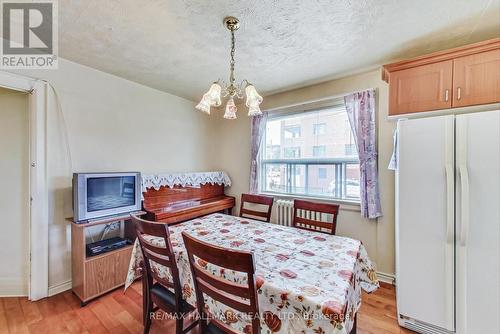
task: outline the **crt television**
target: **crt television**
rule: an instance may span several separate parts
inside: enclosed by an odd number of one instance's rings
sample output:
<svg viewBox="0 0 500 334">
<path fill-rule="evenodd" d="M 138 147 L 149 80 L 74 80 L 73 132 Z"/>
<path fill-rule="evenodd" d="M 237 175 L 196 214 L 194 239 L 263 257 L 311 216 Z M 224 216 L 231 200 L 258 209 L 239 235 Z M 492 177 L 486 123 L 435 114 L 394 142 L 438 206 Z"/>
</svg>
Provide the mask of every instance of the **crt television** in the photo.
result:
<svg viewBox="0 0 500 334">
<path fill-rule="evenodd" d="M 126 172 L 122 173 L 73 173 L 73 208 L 75 221 L 80 221 L 103 217 L 123 213 L 137 211 L 141 210 L 141 174 L 138 172 Z"/>
</svg>

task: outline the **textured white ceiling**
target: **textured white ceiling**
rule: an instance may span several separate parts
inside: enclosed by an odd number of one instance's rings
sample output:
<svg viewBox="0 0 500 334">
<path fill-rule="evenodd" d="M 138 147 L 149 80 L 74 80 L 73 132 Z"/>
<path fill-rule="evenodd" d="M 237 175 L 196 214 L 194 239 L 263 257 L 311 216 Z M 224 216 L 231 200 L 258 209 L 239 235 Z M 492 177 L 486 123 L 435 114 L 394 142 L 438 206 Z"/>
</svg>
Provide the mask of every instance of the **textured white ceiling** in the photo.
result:
<svg viewBox="0 0 500 334">
<path fill-rule="evenodd" d="M 480 40 L 500 36 L 500 0 L 257 0 L 67 0 L 59 0 L 60 33 L 59 42 L 60 55 L 64 58 L 196 101 L 216 78 L 228 78 L 229 34 L 221 22 L 226 15 L 238 16 L 242 26 L 236 33 L 236 76 L 238 80 L 245 78 L 253 82 L 261 93 L 267 94 L 322 81 L 347 73 L 364 69 L 390 61 L 466 44 Z"/>
</svg>

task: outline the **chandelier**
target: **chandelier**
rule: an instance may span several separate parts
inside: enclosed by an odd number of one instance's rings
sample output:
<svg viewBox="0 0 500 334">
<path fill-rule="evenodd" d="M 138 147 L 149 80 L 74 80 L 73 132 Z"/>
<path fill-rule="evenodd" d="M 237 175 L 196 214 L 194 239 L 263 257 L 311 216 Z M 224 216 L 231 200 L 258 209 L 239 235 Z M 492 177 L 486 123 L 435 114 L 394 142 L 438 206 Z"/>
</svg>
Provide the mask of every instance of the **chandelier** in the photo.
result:
<svg viewBox="0 0 500 334">
<path fill-rule="evenodd" d="M 224 19 L 224 24 L 231 33 L 230 71 L 229 81 L 229 85 L 220 79 L 212 84 L 208 92 L 204 94 L 200 102 L 195 108 L 205 113 L 210 114 L 210 108 L 220 106 L 222 102 L 221 97 L 229 97 L 225 108 L 224 119 L 236 119 L 237 108 L 235 103 L 235 99 L 243 99 L 243 85 L 245 85 L 246 105 L 248 108 L 248 116 L 257 116 L 262 114 L 259 105 L 262 103 L 263 99 L 257 92 L 254 86 L 245 79 L 239 84 L 237 84 L 234 76 L 235 61 L 234 57 L 235 53 L 235 32 L 239 27 L 239 21 L 236 17 L 229 16 Z"/>
</svg>

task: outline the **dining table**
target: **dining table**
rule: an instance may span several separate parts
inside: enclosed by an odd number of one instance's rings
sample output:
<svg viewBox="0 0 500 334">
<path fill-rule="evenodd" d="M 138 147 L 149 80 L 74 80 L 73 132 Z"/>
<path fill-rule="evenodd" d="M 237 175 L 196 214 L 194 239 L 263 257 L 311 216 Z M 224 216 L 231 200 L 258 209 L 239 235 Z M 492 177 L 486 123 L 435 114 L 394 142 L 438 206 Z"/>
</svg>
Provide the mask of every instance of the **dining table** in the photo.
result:
<svg viewBox="0 0 500 334">
<path fill-rule="evenodd" d="M 379 286 L 374 265 L 361 241 L 346 237 L 327 234 L 217 213 L 168 226 L 170 237 L 180 277 L 183 299 L 195 307 L 196 296 L 187 254 L 183 241 L 182 232 L 187 233 L 200 240 L 225 248 L 252 252 L 254 258 L 259 311 L 261 322 L 261 333 L 311 333 L 315 334 L 328 333 L 349 334 L 356 325 L 355 319 L 361 304 L 362 289 L 369 293 L 375 291 Z M 207 302 L 211 313 L 219 317 L 229 326 L 236 331 L 244 333 L 248 330 L 251 320 L 223 304 L 211 300 Z M 138 239 L 134 244 L 125 286 L 126 290 L 142 274 L 143 257 Z M 242 283 L 246 282 L 246 275 L 205 263 L 205 269 L 212 274 L 233 282 Z M 172 281 L 170 269 L 151 261 L 152 270 L 156 271 L 161 277 Z M 149 236 L 144 237 L 155 246 L 164 247 L 163 239 Z"/>
</svg>

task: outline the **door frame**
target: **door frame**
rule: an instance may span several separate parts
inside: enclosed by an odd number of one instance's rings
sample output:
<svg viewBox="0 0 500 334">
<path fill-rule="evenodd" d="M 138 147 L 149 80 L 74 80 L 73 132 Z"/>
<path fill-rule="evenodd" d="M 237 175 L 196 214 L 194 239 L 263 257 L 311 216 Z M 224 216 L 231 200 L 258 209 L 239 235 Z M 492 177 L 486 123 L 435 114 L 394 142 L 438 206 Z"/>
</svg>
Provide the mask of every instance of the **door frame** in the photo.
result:
<svg viewBox="0 0 500 334">
<path fill-rule="evenodd" d="M 49 219 L 48 206 L 47 163 L 46 159 L 47 149 L 47 131 L 46 127 L 48 95 L 47 83 L 43 80 L 35 79 L 2 71 L 0 71 L 0 87 L 28 93 L 29 107 L 29 162 L 30 166 L 29 181 L 30 204 L 29 221 L 29 265 L 28 296 L 30 300 L 37 300 L 48 296 L 48 223 Z"/>
</svg>

